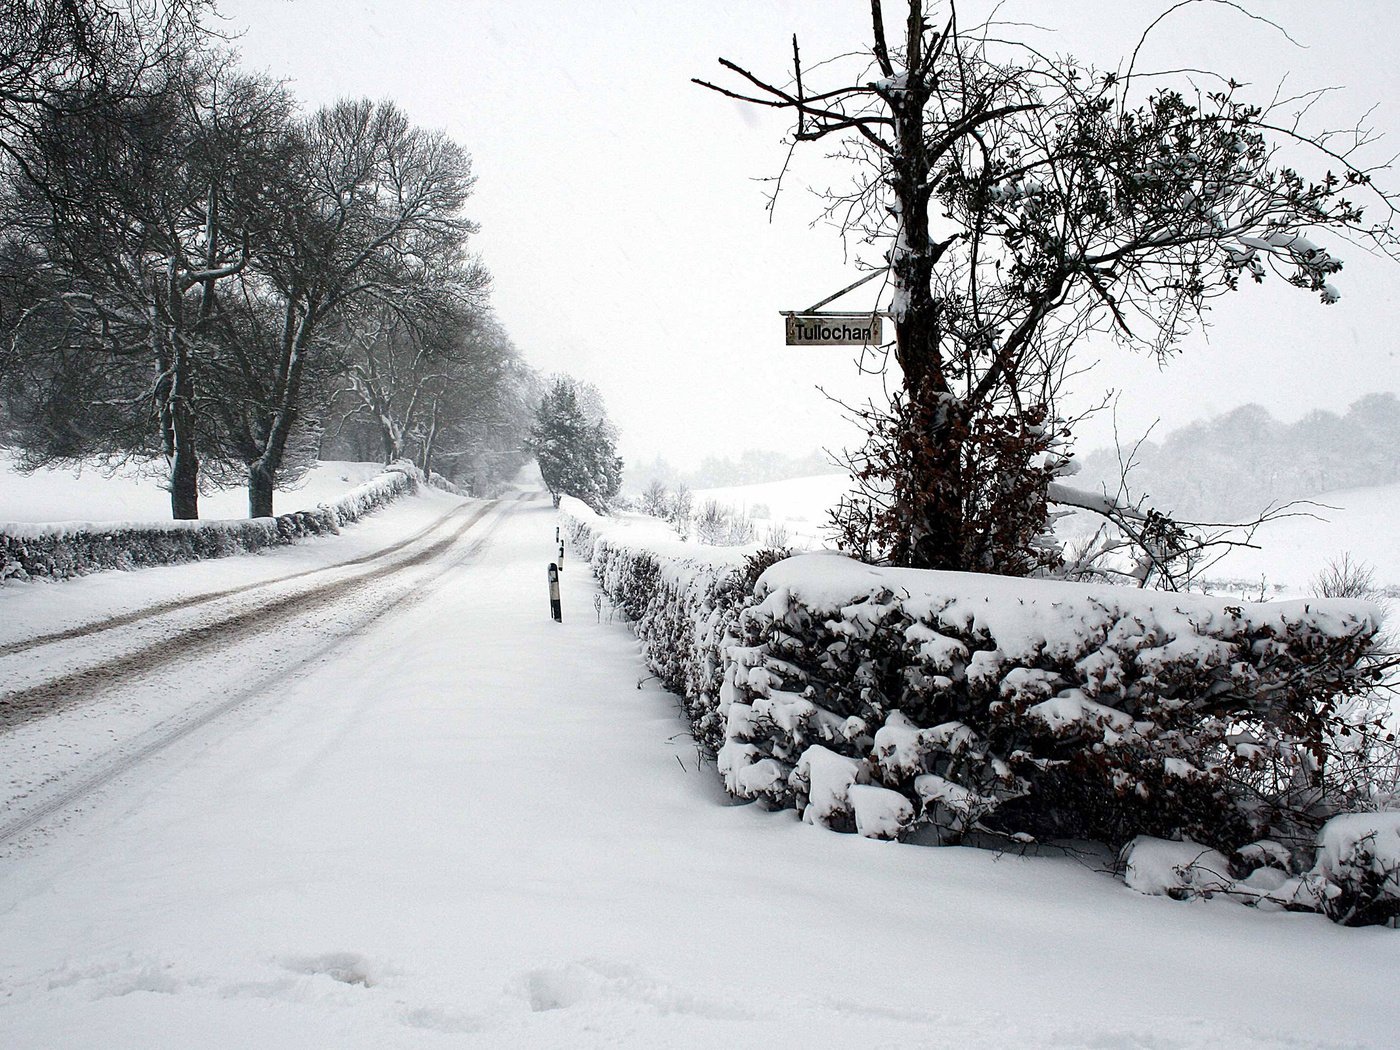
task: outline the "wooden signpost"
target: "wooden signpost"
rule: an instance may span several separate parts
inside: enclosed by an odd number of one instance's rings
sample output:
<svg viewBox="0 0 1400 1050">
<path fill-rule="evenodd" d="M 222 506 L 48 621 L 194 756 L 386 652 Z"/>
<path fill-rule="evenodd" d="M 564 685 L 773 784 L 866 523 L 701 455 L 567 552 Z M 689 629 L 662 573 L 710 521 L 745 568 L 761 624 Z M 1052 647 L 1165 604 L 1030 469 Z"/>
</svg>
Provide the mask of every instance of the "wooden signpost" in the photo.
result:
<svg viewBox="0 0 1400 1050">
<path fill-rule="evenodd" d="M 877 346 L 883 342 L 882 317 L 877 313 L 856 314 L 827 312 L 823 313 L 786 313 L 786 346 L 862 345 Z"/>
</svg>

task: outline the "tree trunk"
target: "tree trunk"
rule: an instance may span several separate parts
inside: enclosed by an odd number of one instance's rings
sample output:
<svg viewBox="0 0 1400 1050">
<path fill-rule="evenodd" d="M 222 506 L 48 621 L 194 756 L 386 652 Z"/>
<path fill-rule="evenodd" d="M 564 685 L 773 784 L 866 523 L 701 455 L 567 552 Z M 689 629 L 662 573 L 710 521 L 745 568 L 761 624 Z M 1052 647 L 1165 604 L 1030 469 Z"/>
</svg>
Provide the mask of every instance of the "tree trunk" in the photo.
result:
<svg viewBox="0 0 1400 1050">
<path fill-rule="evenodd" d="M 917 568 L 963 569 L 963 499 L 961 472 L 962 407 L 951 393 L 943 367 L 940 309 L 931 292 L 934 267 L 947 246 L 933 243 L 930 233 L 929 202 L 935 187 L 927 151 L 924 109 L 931 91 L 928 80 L 914 73 L 922 60 L 923 4 L 912 0 L 906 30 L 906 89 L 893 96 L 892 109 L 897 147 L 891 183 L 899 209 L 902 230 L 890 257 L 895 300 L 896 357 L 902 371 L 906 414 L 902 444 L 909 475 L 903 501 L 908 515 L 905 550 L 896 559 Z"/>
<path fill-rule="evenodd" d="M 249 502 L 249 518 L 273 517 L 273 506 L 275 469 L 269 469 L 264 463 L 262 458 L 249 466 L 248 496 Z"/>
<path fill-rule="evenodd" d="M 196 447 L 195 421 L 192 406 L 193 385 L 184 351 L 177 348 L 177 373 L 174 384 L 174 402 L 171 413 L 173 452 L 170 462 L 170 487 L 173 517 L 177 520 L 198 520 L 198 480 L 199 462 Z"/>
<path fill-rule="evenodd" d="M 195 520 L 199 519 L 198 496 L 198 462 L 193 450 L 187 452 L 178 452 L 171 468 L 170 485 L 172 504 L 172 515 L 175 520 Z"/>
<path fill-rule="evenodd" d="M 310 306 L 298 324 L 293 322 L 290 305 L 284 327 L 285 350 L 284 363 L 277 387 L 276 406 L 260 456 L 249 465 L 249 517 L 273 516 L 273 488 L 276 474 L 283 461 L 288 440 L 296 420 L 300 386 L 304 365 L 303 351 L 312 329 Z"/>
<path fill-rule="evenodd" d="M 166 369 L 168 379 L 162 411 L 163 442 L 169 465 L 169 482 L 173 518 L 177 520 L 198 520 L 198 478 L 199 462 L 196 447 L 196 430 L 193 405 L 194 382 L 188 349 L 181 335 L 183 316 L 183 300 L 177 280 L 176 264 L 172 259 L 166 288 L 170 327 L 163 340 L 167 348 Z"/>
<path fill-rule="evenodd" d="M 176 429 L 174 420 L 176 369 L 165 332 L 160 322 L 159 307 L 153 303 L 149 307 L 149 336 L 150 346 L 158 371 L 154 392 L 154 397 L 160 434 L 161 450 L 166 459 L 168 467 L 167 482 L 171 494 L 172 517 L 178 520 L 182 519 L 181 502 L 176 495 Z"/>
<path fill-rule="evenodd" d="M 910 417 L 916 432 L 910 435 L 918 452 L 912 457 L 911 487 L 918 497 L 917 512 L 910 524 L 910 565 L 921 568 L 976 572 L 976 567 L 968 564 L 965 531 L 965 500 L 967 481 L 963 476 L 963 440 L 966 431 L 962 404 L 950 396 L 926 396 L 915 407 Z"/>
<path fill-rule="evenodd" d="M 434 451 L 438 427 L 440 400 L 435 398 L 433 403 L 428 426 L 423 436 L 420 460 L 420 467 L 425 477 L 431 477 L 431 464 Z"/>
</svg>

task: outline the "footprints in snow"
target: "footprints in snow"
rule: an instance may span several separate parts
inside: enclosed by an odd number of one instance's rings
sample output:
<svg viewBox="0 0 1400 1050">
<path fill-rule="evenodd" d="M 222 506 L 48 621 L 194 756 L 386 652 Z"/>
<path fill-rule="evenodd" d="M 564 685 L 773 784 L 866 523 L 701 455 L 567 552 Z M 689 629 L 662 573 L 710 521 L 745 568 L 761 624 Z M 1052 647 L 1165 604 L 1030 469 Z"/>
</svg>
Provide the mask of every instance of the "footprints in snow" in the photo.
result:
<svg viewBox="0 0 1400 1050">
<path fill-rule="evenodd" d="M 751 1016 L 749 1012 L 730 1003 L 703 999 L 660 982 L 634 968 L 597 961 L 570 963 L 561 967 L 537 969 L 524 974 L 519 985 L 532 1012 L 546 1012 L 606 1001 L 619 1001 L 650 1008 L 660 1015 L 681 1014 L 720 1020 L 745 1020 Z"/>
<path fill-rule="evenodd" d="M 316 956 L 282 959 L 282 965 L 292 972 L 310 976 L 323 975 L 341 983 L 371 988 L 380 982 L 376 970 L 365 956 L 351 952 L 335 952 Z"/>
<path fill-rule="evenodd" d="M 408 1002 L 403 972 L 357 952 L 336 951 L 317 954 L 280 956 L 272 960 L 277 970 L 235 982 L 207 973 L 184 972 L 172 962 L 138 958 L 129 954 L 102 964 L 63 969 L 49 975 L 44 992 L 70 988 L 90 1000 L 144 993 L 228 1000 L 256 1000 L 308 1004 L 329 999 L 345 1006 L 387 1012 L 391 1021 L 411 1028 L 463 1035 L 516 1026 L 533 1014 L 578 1010 L 586 1016 L 613 1013 L 620 1007 L 661 1016 L 682 1015 L 721 1021 L 751 1020 L 752 1013 L 725 1000 L 703 998 L 658 980 L 636 968 L 595 959 L 529 970 L 509 982 L 485 1013 L 473 1013 L 448 1004 Z"/>
</svg>

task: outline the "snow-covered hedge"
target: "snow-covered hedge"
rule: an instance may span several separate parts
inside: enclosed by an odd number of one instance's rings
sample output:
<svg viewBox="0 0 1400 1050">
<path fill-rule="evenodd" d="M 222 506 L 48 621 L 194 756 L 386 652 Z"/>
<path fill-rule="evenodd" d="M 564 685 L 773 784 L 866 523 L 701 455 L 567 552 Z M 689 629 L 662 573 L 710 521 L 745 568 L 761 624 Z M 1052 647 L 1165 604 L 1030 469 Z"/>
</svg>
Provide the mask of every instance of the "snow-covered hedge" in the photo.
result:
<svg viewBox="0 0 1400 1050">
<path fill-rule="evenodd" d="M 1204 596 L 966 574 L 873 568 L 834 554 L 795 557 L 770 567 L 757 581 L 753 604 L 739 615 L 739 644 L 730 647 L 721 706 L 727 725 L 718 763 L 731 793 L 801 810 L 807 821 L 881 837 L 897 837 L 925 824 L 951 842 L 973 827 L 1021 837 L 1088 838 L 1120 845 L 1136 835 L 1192 839 L 1226 851 L 1279 833 L 1280 814 L 1259 787 L 1272 779 L 1307 779 L 1326 749 L 1334 702 L 1367 686 L 1357 664 L 1377 632 L 1379 614 L 1365 602 L 1331 601 L 1236 604 Z"/>
<path fill-rule="evenodd" d="M 1166 895 L 1180 899 L 1217 895 L 1262 908 L 1319 911 L 1345 926 L 1395 924 L 1400 917 L 1400 812 L 1343 813 L 1328 820 L 1317 834 L 1312 868 L 1295 875 L 1290 874 L 1294 858 L 1280 844 L 1267 841 L 1251 845 L 1233 865 L 1219 852 L 1190 841 L 1166 841 L 1145 836 L 1134 838 L 1123 850 L 1121 860 L 1127 885 L 1144 893 Z"/>
<path fill-rule="evenodd" d="M 562 521 L 576 552 L 589 558 L 609 600 L 630 620 L 652 673 L 683 698 L 698 740 L 714 752 L 727 789 L 736 796 L 794 809 L 811 823 L 877 838 L 902 839 L 921 827 L 948 843 L 974 828 L 1021 840 L 1075 837 L 1107 842 L 1172 841 L 1250 874 L 1237 893 L 1294 879 L 1289 906 L 1314 906 L 1348 922 L 1331 901 L 1346 899 L 1354 914 L 1387 914 L 1395 873 L 1390 853 L 1371 848 L 1298 849 L 1298 815 L 1283 798 L 1290 786 L 1311 781 L 1336 728 L 1336 701 L 1367 686 L 1359 661 L 1377 632 L 1379 613 L 1367 603 L 1335 600 L 1244 604 L 1203 596 L 978 575 L 874 568 L 831 553 L 782 558 L 756 549 L 711 548 L 684 543 L 654 518 L 600 518 L 580 503 L 565 500 Z M 1308 867 L 1333 852 L 1347 859 L 1309 877 Z M 1143 853 L 1138 867 L 1161 869 Z"/>
<path fill-rule="evenodd" d="M 48 524 L 0 523 L 0 580 L 41 578 L 60 579 L 112 568 L 129 569 L 252 552 L 294 542 L 301 537 L 329 534 L 416 489 L 422 482 L 421 474 L 409 464 L 397 464 L 331 503 L 270 518 L 150 522 L 68 522 Z"/>
<path fill-rule="evenodd" d="M 460 497 L 470 497 L 471 493 L 450 481 L 449 479 L 435 471 L 431 471 L 426 478 L 427 483 L 433 487 Z"/>
<path fill-rule="evenodd" d="M 664 686 L 682 697 L 697 740 L 714 752 L 722 745 L 724 725 L 719 713 L 724 646 L 731 642 L 740 607 L 748 601 L 753 580 L 769 560 L 758 547 L 711 547 L 683 542 L 668 525 L 641 514 L 602 518 L 580 501 L 566 496 L 561 501 L 561 524 L 574 551 L 589 561 L 610 603 L 626 617 L 640 640 L 646 664 Z"/>
</svg>

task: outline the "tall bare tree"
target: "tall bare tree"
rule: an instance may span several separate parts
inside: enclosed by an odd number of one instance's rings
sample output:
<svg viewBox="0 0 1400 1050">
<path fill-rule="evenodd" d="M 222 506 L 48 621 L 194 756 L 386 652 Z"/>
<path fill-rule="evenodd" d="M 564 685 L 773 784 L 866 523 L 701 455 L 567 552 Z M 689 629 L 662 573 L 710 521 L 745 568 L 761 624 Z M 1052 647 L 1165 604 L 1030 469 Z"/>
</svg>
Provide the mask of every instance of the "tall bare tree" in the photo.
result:
<svg viewBox="0 0 1400 1050">
<path fill-rule="evenodd" d="M 374 303 L 405 318 L 417 316 L 444 299 L 470 303 L 485 289 L 485 271 L 467 254 L 467 239 L 476 226 L 459 214 L 474 183 L 469 155 L 444 135 L 414 127 L 391 102 L 344 101 L 313 114 L 299 129 L 300 146 L 290 166 L 276 224 L 253 250 L 256 263 L 238 276 L 238 294 L 219 297 L 224 335 L 229 342 L 230 384 L 240 395 L 223 403 L 230 444 L 247 467 L 250 516 L 271 515 L 274 487 L 294 433 L 308 424 L 309 379 L 346 366 L 336 327 L 354 310 Z"/>
<path fill-rule="evenodd" d="M 491 495 L 529 460 L 528 438 L 539 397 L 540 380 L 494 318 L 484 318 L 460 335 L 461 344 L 454 355 L 452 369 L 430 388 L 430 402 L 412 432 L 418 465 L 426 472 L 436 469 L 478 495 Z"/>
<path fill-rule="evenodd" d="M 29 159 L 19 145 L 38 123 L 60 115 L 93 117 L 112 102 L 133 100 L 166 90 L 170 77 L 210 36 L 201 21 L 212 5 L 209 0 L 7 0 L 0 21 L 0 150 L 23 170 Z"/>
<path fill-rule="evenodd" d="M 47 330 L 60 339 L 46 348 L 27 315 L 15 318 L 14 336 L 33 354 L 81 347 L 86 359 L 69 356 L 65 366 L 99 376 L 103 362 L 144 360 L 149 385 L 140 397 L 121 391 L 127 420 L 115 433 L 107 428 L 88 429 L 82 452 L 158 452 L 166 457 L 174 518 L 197 518 L 199 486 L 198 372 L 207 357 L 216 286 L 247 267 L 251 240 L 270 218 L 268 188 L 285 169 L 290 102 L 280 87 L 237 73 L 226 57 L 205 54 L 190 61 L 160 93 L 86 107 L 79 105 L 38 120 L 15 152 L 24 158 L 24 174 L 14 181 L 8 232 L 26 251 L 36 273 L 33 309 L 62 313 L 64 325 Z M 116 407 L 100 381 L 87 398 Z M 27 442 L 31 460 L 48 455 L 44 440 Z M 50 412 L 61 413 L 76 407 L 53 402 Z"/>
<path fill-rule="evenodd" d="M 345 326 L 350 357 L 336 400 L 342 426 L 356 421 L 376 431 L 386 464 L 402 458 L 412 449 L 431 458 L 441 431 L 443 402 L 470 387 L 486 390 L 499 365 L 499 326 L 484 311 L 467 309 L 458 301 L 447 299 L 427 307 L 421 315 L 407 316 L 394 308 L 378 303 L 352 317 Z"/>
<path fill-rule="evenodd" d="M 911 0 L 891 44 L 881 0 L 871 0 L 871 40 L 844 59 L 804 64 L 794 36 L 791 74 L 765 78 L 723 58 L 730 85 L 696 81 L 733 99 L 792 114 L 791 147 L 822 141 L 855 172 L 848 189 L 827 195 L 826 212 L 854 237 L 883 246 L 901 387 L 891 407 L 865 413 L 872 440 L 855 465 L 865 488 L 845 507 L 845 539 L 875 555 L 913 566 L 1020 573 L 1042 568 L 1055 557 L 1043 544 L 1048 486 L 1066 458 L 1056 399 L 1076 342 L 1092 331 L 1111 331 L 1121 342 L 1165 355 L 1177 347 L 1212 299 L 1271 272 L 1329 304 L 1339 296 L 1329 280 L 1342 262 L 1314 239 L 1331 232 L 1396 253 L 1394 195 L 1376 188 L 1364 157 L 1372 137 L 1365 128 L 1308 134 L 1293 115 L 1310 97 L 1249 102 L 1237 82 L 1214 74 L 1158 73 L 1136 67 L 1137 51 L 1116 71 L 1102 72 L 1001 39 L 991 26 L 963 27 L 950 1 L 932 21 L 922 0 Z M 1298 173 L 1299 162 L 1323 169 L 1310 178 Z"/>
</svg>

